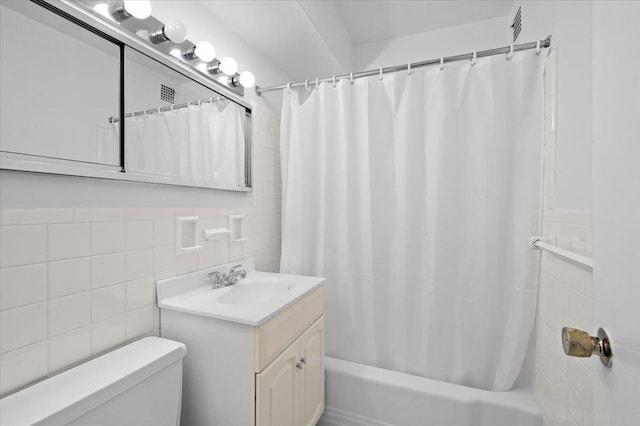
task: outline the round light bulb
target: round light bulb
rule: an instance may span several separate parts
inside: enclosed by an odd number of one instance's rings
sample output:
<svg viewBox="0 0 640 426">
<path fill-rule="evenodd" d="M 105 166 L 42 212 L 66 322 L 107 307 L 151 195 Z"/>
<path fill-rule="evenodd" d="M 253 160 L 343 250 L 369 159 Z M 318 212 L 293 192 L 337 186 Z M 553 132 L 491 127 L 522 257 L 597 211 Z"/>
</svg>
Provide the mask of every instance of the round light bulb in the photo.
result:
<svg viewBox="0 0 640 426">
<path fill-rule="evenodd" d="M 144 19 L 148 18 L 151 14 L 152 8 L 150 0 L 125 0 L 123 2 L 126 13 L 138 19 Z"/>
<path fill-rule="evenodd" d="M 237 72 L 238 66 L 237 62 L 231 57 L 225 57 L 220 61 L 219 68 L 223 73 L 229 76 L 232 76 Z"/>
<path fill-rule="evenodd" d="M 163 32 L 167 39 L 175 43 L 181 43 L 185 41 L 187 37 L 187 30 L 184 24 L 177 20 L 172 20 L 163 26 Z"/>
<path fill-rule="evenodd" d="M 206 41 L 202 41 L 197 44 L 194 52 L 196 56 L 200 59 L 205 62 L 211 62 L 215 57 L 215 50 L 214 46 L 210 43 Z"/>
<path fill-rule="evenodd" d="M 254 86 L 255 82 L 255 77 L 253 73 L 249 71 L 243 71 L 240 75 L 239 80 L 240 84 L 245 88 L 250 88 Z"/>
</svg>

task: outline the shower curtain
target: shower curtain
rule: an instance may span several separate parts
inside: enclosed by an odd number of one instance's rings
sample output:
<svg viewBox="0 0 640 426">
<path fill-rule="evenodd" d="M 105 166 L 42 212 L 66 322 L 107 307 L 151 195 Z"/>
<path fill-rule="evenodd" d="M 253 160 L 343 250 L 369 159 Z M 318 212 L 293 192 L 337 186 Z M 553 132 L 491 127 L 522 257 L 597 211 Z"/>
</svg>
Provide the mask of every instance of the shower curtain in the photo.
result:
<svg viewBox="0 0 640 426">
<path fill-rule="evenodd" d="M 326 347 L 328 356 L 487 390 L 505 391 L 511 388 L 520 371 L 534 319 L 537 294 L 539 254 L 528 246 L 529 237 L 540 233 L 543 53 L 517 52 L 509 62 L 502 55 L 479 59 L 476 65 L 462 63 L 384 75 L 333 84 L 322 84 L 302 102 L 300 93 L 284 90 L 281 127 L 283 192 L 281 272 L 325 276 Z"/>
</svg>

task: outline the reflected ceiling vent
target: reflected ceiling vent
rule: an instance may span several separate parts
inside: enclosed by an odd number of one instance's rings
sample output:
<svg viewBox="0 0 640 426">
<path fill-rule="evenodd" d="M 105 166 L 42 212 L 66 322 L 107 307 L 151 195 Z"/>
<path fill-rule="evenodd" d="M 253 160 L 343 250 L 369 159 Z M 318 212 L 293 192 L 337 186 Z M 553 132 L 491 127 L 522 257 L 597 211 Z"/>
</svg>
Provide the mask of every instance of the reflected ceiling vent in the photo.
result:
<svg viewBox="0 0 640 426">
<path fill-rule="evenodd" d="M 161 100 L 172 104 L 175 103 L 175 89 L 163 84 L 161 84 L 160 97 Z"/>
<path fill-rule="evenodd" d="M 522 20 L 521 7 L 519 7 L 515 16 L 514 17 L 513 22 L 511 26 L 513 33 L 513 42 L 515 43 L 521 31 L 522 27 Z"/>
</svg>

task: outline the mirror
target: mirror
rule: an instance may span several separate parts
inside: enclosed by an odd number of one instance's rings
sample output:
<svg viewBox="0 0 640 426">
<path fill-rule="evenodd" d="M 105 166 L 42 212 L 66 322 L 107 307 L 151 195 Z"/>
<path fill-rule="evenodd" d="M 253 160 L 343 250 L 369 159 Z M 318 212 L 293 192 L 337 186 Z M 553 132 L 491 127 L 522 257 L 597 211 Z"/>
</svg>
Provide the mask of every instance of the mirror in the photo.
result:
<svg viewBox="0 0 640 426">
<path fill-rule="evenodd" d="M 4 54 L 0 65 L 0 150 L 9 153 L 108 165 L 118 167 L 120 163 L 120 144 L 116 129 L 105 121 L 104 117 L 120 115 L 120 49 L 118 45 L 63 18 L 32 2 L 14 1 L 0 3 L 0 48 Z"/>
<path fill-rule="evenodd" d="M 1 63 L 0 148 L 0 169 L 20 170 L 198 187 L 246 191 L 251 190 L 251 110 L 243 100 L 223 96 L 183 66 L 174 66 L 175 57 L 161 51 L 149 50 L 149 45 L 138 45 L 139 35 L 126 33 L 127 29 L 113 28 L 63 3 L 15 1 L 0 3 L 1 30 L 0 39 L 4 59 Z M 63 12 L 56 7 L 67 7 Z"/>
<path fill-rule="evenodd" d="M 230 187 L 241 187 L 245 185 L 245 131 L 248 118 L 244 107 L 131 48 L 125 47 L 125 133 L 126 159 L 125 168 L 128 172 L 163 176 L 182 182 L 198 183 L 211 182 Z"/>
</svg>

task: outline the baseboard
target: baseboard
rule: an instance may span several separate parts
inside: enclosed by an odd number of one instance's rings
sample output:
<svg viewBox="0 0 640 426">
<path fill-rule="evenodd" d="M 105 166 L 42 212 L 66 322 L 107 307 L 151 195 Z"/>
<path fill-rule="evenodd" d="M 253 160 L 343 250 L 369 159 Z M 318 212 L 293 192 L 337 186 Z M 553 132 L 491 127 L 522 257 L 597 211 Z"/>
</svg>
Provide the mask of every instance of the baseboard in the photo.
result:
<svg viewBox="0 0 640 426">
<path fill-rule="evenodd" d="M 383 422 L 343 410 L 327 407 L 316 426 L 395 426 L 392 424 Z"/>
</svg>

